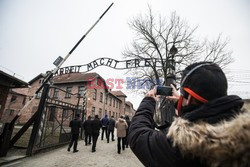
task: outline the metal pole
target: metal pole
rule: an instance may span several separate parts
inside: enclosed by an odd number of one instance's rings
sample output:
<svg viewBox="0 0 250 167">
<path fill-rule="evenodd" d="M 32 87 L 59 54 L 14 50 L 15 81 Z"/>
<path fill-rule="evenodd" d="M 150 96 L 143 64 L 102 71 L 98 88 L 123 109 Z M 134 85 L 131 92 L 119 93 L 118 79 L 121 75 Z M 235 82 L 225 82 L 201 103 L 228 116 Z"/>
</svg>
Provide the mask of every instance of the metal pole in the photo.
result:
<svg viewBox="0 0 250 167">
<path fill-rule="evenodd" d="M 174 84 L 172 85 L 176 86 L 175 69 L 175 61 L 174 57 L 178 51 L 178 49 L 173 45 L 170 50 L 170 55 L 171 57 L 167 63 L 168 70 L 168 74 L 166 78 L 165 83 L 166 86 L 170 86 L 170 84 Z M 165 99 L 164 99 L 161 105 L 161 124 L 166 124 L 166 120 L 168 122 L 172 122 L 173 120 L 174 114 L 175 116 L 175 111 L 174 102 L 169 101 Z"/>
<path fill-rule="evenodd" d="M 40 102 L 38 108 L 37 114 L 38 112 L 38 114 L 35 121 L 34 122 L 33 126 L 32 131 L 29 142 L 26 154 L 29 156 L 31 156 L 33 151 L 34 143 L 35 145 L 36 138 L 39 128 L 41 121 L 41 117 L 44 110 L 44 108 L 45 104 L 49 89 L 49 84 L 45 84 L 43 90 Z"/>
<path fill-rule="evenodd" d="M 77 94 L 78 97 L 77 108 L 76 112 L 74 113 L 74 117 L 76 117 L 76 114 L 80 114 L 79 109 L 80 95 L 81 94 Z"/>
</svg>

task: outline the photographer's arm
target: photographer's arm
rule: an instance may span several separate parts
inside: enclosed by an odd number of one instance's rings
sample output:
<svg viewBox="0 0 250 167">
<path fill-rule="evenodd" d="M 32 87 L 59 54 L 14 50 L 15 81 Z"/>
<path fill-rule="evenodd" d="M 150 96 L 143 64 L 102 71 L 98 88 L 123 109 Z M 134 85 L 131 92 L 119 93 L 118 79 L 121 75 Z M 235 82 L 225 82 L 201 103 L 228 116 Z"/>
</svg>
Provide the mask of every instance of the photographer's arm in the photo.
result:
<svg viewBox="0 0 250 167">
<path fill-rule="evenodd" d="M 154 128 L 154 122 L 153 117 L 155 109 L 156 102 L 154 96 L 150 91 L 142 101 L 135 115 L 132 120 L 131 125 L 129 129 L 129 143 L 132 150 L 141 162 L 146 166 L 155 166 L 153 167 L 162 166 L 173 166 L 177 160 L 175 153 L 175 149 L 171 147 L 171 142 L 169 141 L 164 133 L 160 131 L 156 131 Z"/>
</svg>

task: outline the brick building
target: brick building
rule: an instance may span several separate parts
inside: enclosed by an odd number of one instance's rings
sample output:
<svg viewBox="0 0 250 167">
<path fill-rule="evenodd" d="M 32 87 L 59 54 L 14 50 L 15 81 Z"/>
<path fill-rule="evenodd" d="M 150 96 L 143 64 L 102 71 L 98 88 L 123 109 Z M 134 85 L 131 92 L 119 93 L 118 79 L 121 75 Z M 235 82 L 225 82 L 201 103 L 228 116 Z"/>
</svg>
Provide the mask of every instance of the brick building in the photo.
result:
<svg viewBox="0 0 250 167">
<path fill-rule="evenodd" d="M 82 98 L 86 89 L 86 107 L 85 118 L 90 115 L 91 116 L 98 114 L 102 118 L 106 113 L 109 117 L 112 115 L 117 119 L 122 115 L 128 115 L 132 118 L 134 111 L 132 103 L 126 101 L 126 95 L 121 91 L 112 91 L 106 88 L 106 82 L 98 73 L 93 72 L 91 73 L 72 73 L 55 76 L 52 80 L 53 86 L 49 93 L 49 97 L 58 101 L 62 101 L 66 103 L 74 104 L 75 105 L 79 104 L 79 109 L 81 109 L 81 114 L 83 110 L 83 104 L 84 98 Z M 27 101 L 33 96 L 35 92 L 41 85 L 45 76 L 46 75 L 40 74 L 29 82 L 30 88 L 13 89 L 8 98 L 9 99 L 6 104 L 4 121 L 8 121 L 12 119 L 15 115 L 15 113 L 8 113 L 7 107 L 10 106 L 15 107 L 15 111 L 20 110 Z M 30 118 L 37 109 L 40 99 L 41 93 L 39 93 L 36 98 L 32 102 L 25 110 L 18 120 L 18 123 L 23 124 Z M 73 112 L 72 110 L 54 111 L 52 109 L 50 113 L 57 117 L 67 116 Z M 11 99 L 14 94 L 19 98 L 24 100 L 18 100 L 14 102 L 11 102 Z M 78 95 L 78 94 L 81 94 L 80 99 Z"/>
<path fill-rule="evenodd" d="M 87 103 L 86 110 L 86 116 L 93 116 L 97 114 L 101 117 L 107 114 L 109 117 L 112 115 L 117 119 L 121 115 L 125 115 L 125 100 L 127 96 L 121 91 L 111 91 L 110 89 L 106 89 L 106 83 L 104 79 L 97 73 L 93 72 L 94 73 L 72 73 L 56 76 L 54 79 L 54 85 L 74 94 L 78 93 L 82 94 L 84 89 L 86 88 Z M 76 101 L 76 98 L 69 98 L 67 101 L 72 102 Z M 82 108 L 83 99 L 81 97 L 79 103 Z M 131 110 L 128 110 L 127 113 L 135 111 L 131 107 Z M 58 95 L 59 97 L 64 98 L 64 95 Z M 133 115 L 132 113 L 128 115 Z"/>
<path fill-rule="evenodd" d="M 133 104 L 131 102 L 127 101 L 126 100 L 125 107 L 125 115 L 128 115 L 130 119 L 131 118 L 132 118 L 134 114 L 136 111 L 133 107 Z"/>
</svg>

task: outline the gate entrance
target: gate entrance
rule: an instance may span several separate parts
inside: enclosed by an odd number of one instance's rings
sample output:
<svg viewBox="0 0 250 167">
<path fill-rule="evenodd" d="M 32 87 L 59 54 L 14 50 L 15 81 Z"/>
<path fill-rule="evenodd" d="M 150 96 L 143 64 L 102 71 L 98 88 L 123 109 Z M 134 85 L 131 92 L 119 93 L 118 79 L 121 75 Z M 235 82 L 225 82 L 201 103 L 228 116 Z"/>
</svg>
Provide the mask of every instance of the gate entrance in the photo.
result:
<svg viewBox="0 0 250 167">
<path fill-rule="evenodd" d="M 27 122 L 22 126 L 14 124 L 15 120 L 10 123 L 6 124 L 3 134 L 7 134 L 6 140 L 1 140 L 1 152 L 2 156 L 6 156 L 8 150 L 13 147 L 15 151 L 19 155 L 31 155 L 34 153 L 50 148 L 57 147 L 64 144 L 68 144 L 70 142 L 71 134 L 71 130 L 69 126 L 70 121 L 72 120 L 76 113 L 80 114 L 84 120 L 83 106 L 79 104 L 80 98 L 84 98 L 79 94 L 73 94 L 57 87 L 46 84 L 43 89 L 43 90 L 37 110 Z M 61 95 L 64 94 L 71 97 L 71 101 L 66 98 L 62 99 L 59 99 L 59 95 Z M 13 132 L 12 137 L 7 135 L 11 135 L 11 132 Z M 2 147 L 5 145 L 10 147 Z"/>
<path fill-rule="evenodd" d="M 70 131 L 69 122 L 73 119 L 74 115 L 76 112 L 83 113 L 81 107 L 80 109 L 79 104 L 77 104 L 78 100 L 75 101 L 75 103 L 71 103 L 64 99 L 65 100 L 59 100 L 57 95 L 60 94 L 68 94 L 66 95 L 73 97 L 71 98 L 77 99 L 82 98 L 77 94 L 73 94 L 66 92 L 66 91 L 56 87 L 52 86 L 50 86 L 47 97 L 46 97 L 44 110 L 42 112 L 40 127 L 39 127 L 37 136 L 36 141 L 35 149 L 38 150 L 63 144 L 68 143 L 70 140 Z"/>
</svg>

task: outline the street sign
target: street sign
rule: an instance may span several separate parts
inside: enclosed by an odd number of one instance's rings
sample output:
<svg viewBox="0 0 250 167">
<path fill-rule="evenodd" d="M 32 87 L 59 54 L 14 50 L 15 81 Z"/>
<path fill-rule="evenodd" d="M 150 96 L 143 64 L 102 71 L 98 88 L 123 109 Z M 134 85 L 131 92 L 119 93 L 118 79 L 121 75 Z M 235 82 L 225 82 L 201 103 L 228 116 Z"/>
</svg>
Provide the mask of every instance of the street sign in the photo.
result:
<svg viewBox="0 0 250 167">
<path fill-rule="evenodd" d="M 63 59 L 60 55 L 54 62 L 53 64 L 58 67 L 61 62 L 62 62 Z"/>
</svg>

